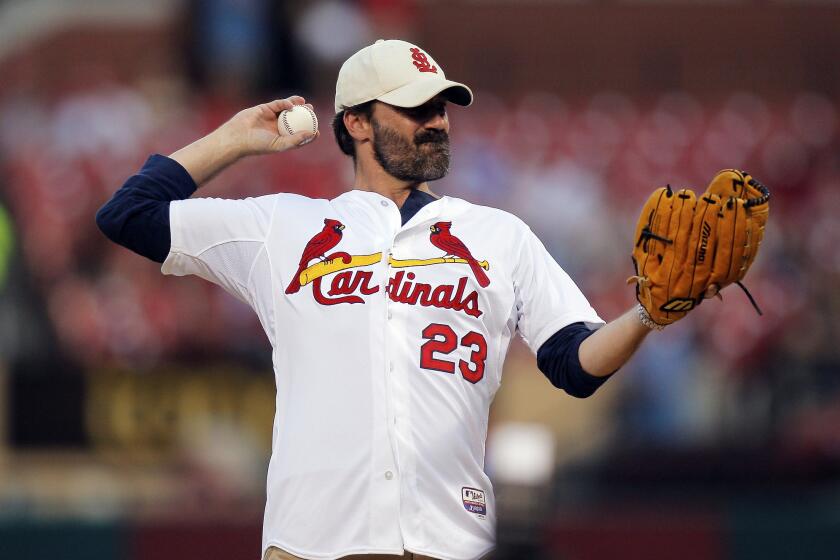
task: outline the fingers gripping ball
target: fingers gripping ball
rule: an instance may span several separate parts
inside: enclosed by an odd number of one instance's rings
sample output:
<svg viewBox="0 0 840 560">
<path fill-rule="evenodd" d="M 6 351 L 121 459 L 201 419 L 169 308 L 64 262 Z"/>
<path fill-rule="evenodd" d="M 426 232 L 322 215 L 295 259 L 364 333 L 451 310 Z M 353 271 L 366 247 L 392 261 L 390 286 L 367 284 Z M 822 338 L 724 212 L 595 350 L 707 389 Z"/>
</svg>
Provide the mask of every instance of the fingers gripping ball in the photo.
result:
<svg viewBox="0 0 840 560">
<path fill-rule="evenodd" d="M 318 127 L 318 120 L 313 110 L 309 107 L 305 105 L 296 105 L 292 109 L 282 111 L 278 117 L 278 131 L 281 136 L 290 136 L 299 132 L 311 132 L 313 135 L 317 133 Z M 310 142 L 312 138 L 302 143 L 304 144 Z"/>
<path fill-rule="evenodd" d="M 636 274 L 627 281 L 636 284 L 638 300 L 654 323 L 663 326 L 678 321 L 705 298 L 715 294 L 731 283 L 740 283 L 754 260 L 761 242 L 769 210 L 769 190 L 744 172 L 725 170 L 716 175 L 706 192 L 698 197 L 689 189 L 674 191 L 669 187 L 658 189 L 647 200 L 636 227 L 633 257 Z"/>
</svg>

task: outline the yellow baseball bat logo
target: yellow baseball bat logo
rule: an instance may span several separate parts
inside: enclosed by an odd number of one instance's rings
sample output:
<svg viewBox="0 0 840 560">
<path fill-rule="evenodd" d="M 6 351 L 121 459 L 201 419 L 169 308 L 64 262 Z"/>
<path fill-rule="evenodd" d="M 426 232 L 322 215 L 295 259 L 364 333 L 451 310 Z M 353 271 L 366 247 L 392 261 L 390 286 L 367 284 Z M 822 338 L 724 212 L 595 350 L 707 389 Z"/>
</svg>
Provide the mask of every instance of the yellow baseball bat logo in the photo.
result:
<svg viewBox="0 0 840 560">
<path fill-rule="evenodd" d="M 300 285 L 304 286 L 321 277 L 348 269 L 374 265 L 382 260 L 382 252 L 365 255 L 351 255 L 347 258 L 338 257 L 313 264 L 302 271 L 299 278 Z M 411 259 L 399 260 L 389 256 L 389 265 L 394 268 L 401 268 L 442 264 L 469 264 L 465 259 L 449 257 L 445 258 Z M 489 270 L 489 262 L 485 260 L 478 263 L 484 270 Z"/>
</svg>

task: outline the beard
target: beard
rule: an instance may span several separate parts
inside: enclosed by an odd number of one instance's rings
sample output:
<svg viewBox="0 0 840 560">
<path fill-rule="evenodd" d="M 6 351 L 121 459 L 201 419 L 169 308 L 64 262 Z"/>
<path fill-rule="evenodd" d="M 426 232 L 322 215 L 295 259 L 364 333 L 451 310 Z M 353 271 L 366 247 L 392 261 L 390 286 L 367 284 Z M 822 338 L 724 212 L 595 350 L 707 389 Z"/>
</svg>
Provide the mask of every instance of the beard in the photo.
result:
<svg viewBox="0 0 840 560">
<path fill-rule="evenodd" d="M 416 134 L 413 141 L 407 140 L 396 131 L 372 120 L 374 134 L 373 148 L 375 159 L 387 173 L 400 180 L 414 183 L 418 183 L 440 179 L 448 173 L 451 159 L 448 134 L 441 130 L 424 130 Z"/>
</svg>

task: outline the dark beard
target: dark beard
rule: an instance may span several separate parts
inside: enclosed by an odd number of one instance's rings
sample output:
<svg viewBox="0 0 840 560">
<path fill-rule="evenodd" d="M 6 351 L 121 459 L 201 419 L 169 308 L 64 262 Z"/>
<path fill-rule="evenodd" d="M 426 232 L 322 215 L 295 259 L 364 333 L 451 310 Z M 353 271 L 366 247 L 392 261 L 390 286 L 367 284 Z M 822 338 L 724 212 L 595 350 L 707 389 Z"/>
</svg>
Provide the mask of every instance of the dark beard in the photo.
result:
<svg viewBox="0 0 840 560">
<path fill-rule="evenodd" d="M 448 134 L 441 130 L 425 130 L 417 134 L 412 142 L 405 139 L 392 129 L 380 125 L 373 119 L 374 140 L 373 147 L 376 160 L 387 173 L 400 180 L 415 183 L 437 180 L 445 176 L 448 172 L 450 164 L 450 151 Z"/>
</svg>

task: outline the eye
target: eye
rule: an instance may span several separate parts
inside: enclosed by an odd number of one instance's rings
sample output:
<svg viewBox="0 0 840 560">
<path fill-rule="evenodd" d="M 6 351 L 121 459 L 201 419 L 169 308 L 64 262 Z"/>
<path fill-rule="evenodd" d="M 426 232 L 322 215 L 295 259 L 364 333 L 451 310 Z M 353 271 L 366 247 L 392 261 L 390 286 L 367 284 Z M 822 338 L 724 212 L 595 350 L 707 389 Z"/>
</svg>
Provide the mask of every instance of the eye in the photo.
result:
<svg viewBox="0 0 840 560">
<path fill-rule="evenodd" d="M 446 101 L 432 101 L 417 107 L 409 108 L 398 108 L 400 113 L 413 120 L 419 122 L 425 122 L 437 116 L 446 116 Z"/>
</svg>

